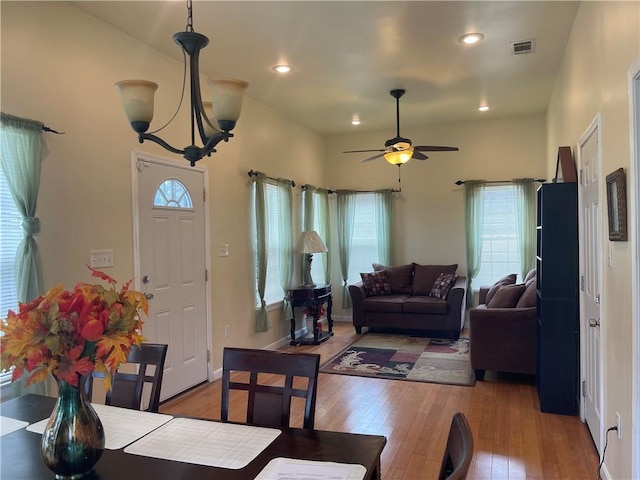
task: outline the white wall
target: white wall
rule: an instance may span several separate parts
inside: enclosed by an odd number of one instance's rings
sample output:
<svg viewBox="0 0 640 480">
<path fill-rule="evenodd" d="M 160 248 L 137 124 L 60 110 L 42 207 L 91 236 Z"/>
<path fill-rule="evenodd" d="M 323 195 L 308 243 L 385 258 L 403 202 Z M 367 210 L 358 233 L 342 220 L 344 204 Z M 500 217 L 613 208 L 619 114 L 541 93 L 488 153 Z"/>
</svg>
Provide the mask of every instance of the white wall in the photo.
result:
<svg viewBox="0 0 640 480">
<path fill-rule="evenodd" d="M 152 143 L 139 144 L 122 111 L 118 94 L 112 85 L 118 80 L 129 78 L 146 78 L 161 84 L 156 96 L 155 126 L 164 123 L 176 108 L 182 80 L 182 64 L 158 53 L 66 3 L 56 2 L 1 2 L 2 111 L 39 120 L 66 135 L 44 134 L 50 153 L 43 163 L 38 211 L 42 227 L 38 240 L 42 255 L 46 288 L 62 282 L 70 288 L 79 280 L 90 281 L 86 266 L 90 249 L 114 249 L 115 266 L 106 271 L 122 283 L 133 277 L 133 248 L 130 159 L 133 148 L 183 161 Z M 219 146 L 218 153 L 200 162 L 208 167 L 210 190 L 211 239 L 214 253 L 219 243 L 229 243 L 230 257 L 212 257 L 213 368 L 220 368 L 222 345 L 264 347 L 288 335 L 289 325 L 280 318 L 280 309 L 270 313 L 271 330 L 265 333 L 254 333 L 254 280 L 250 217 L 251 183 L 247 173 L 251 169 L 263 171 L 270 176 L 290 178 L 298 183 L 321 183 L 324 146 L 321 136 L 293 123 L 247 97 L 233 140 Z M 170 143 L 184 147 L 189 137 L 187 116 L 184 112 L 162 135 Z M 231 337 L 226 339 L 223 332 L 226 324 L 231 324 Z M 301 189 L 295 188 L 293 198 L 299 198 Z"/>
<path fill-rule="evenodd" d="M 564 57 L 561 72 L 556 83 L 548 114 L 548 173 L 555 170 L 555 153 L 559 145 L 571 145 L 575 151 L 577 142 L 597 114 L 601 114 L 603 177 L 621 167 L 628 171 L 631 157 L 629 133 L 629 101 L 627 91 L 627 73 L 634 60 L 640 53 L 640 2 L 583 2 L 578 12 Z M 631 432 L 632 408 L 632 341 L 631 308 L 632 296 L 639 293 L 631 291 L 631 242 L 611 242 L 604 240 L 602 258 L 606 258 L 608 249 L 612 251 L 612 265 L 603 267 L 604 284 L 602 320 L 604 365 L 605 403 L 602 417 L 605 428 L 616 425 L 615 412 L 620 412 L 622 421 L 622 440 L 617 440 L 615 434 L 611 434 L 606 454 L 605 467 L 611 478 L 632 479 L 632 455 Z M 603 212 L 602 238 L 608 239 L 604 180 L 600 185 Z"/>
</svg>

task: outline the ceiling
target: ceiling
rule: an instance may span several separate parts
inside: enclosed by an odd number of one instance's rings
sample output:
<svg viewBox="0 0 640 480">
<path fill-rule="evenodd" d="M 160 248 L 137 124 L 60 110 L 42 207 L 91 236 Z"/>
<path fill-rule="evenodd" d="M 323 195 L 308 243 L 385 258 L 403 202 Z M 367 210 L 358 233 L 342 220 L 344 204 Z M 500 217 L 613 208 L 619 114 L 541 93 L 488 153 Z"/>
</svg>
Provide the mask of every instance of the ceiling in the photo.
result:
<svg viewBox="0 0 640 480">
<path fill-rule="evenodd" d="M 349 134 L 383 131 L 395 134 L 395 100 L 388 94 L 391 89 L 402 88 L 408 91 L 401 101 L 401 127 L 412 127 L 541 113 L 545 112 L 579 4 L 575 1 L 444 1 L 193 1 L 193 29 L 209 37 L 211 44 L 201 52 L 201 73 L 210 77 L 221 76 L 239 78 L 250 82 L 247 96 L 324 135 Z M 182 62 L 182 52 L 172 39 L 174 33 L 185 30 L 187 14 L 186 1 L 75 1 L 70 3 L 173 58 Z M 511 42 L 535 39 L 535 53 L 513 55 Z M 460 35 L 478 31 L 486 37 L 476 45 L 464 45 L 458 42 Z M 272 72 L 272 67 L 280 63 L 290 63 L 295 70 L 284 76 Z M 492 108 L 487 112 L 478 112 L 477 107 L 485 102 Z M 350 124 L 355 114 L 363 123 L 357 127 Z"/>
</svg>

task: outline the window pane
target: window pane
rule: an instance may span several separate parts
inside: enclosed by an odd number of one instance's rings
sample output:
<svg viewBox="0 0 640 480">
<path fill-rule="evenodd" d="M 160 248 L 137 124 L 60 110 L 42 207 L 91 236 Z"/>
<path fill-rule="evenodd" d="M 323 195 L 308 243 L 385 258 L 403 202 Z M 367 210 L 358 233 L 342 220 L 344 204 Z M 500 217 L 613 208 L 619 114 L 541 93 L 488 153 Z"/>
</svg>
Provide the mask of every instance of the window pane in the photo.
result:
<svg viewBox="0 0 640 480">
<path fill-rule="evenodd" d="M 265 189 L 267 213 L 266 220 L 267 260 L 267 266 L 265 290 L 265 301 L 267 305 L 283 301 L 284 294 L 280 282 L 280 257 L 279 253 L 281 246 L 278 224 L 279 220 L 279 213 L 282 208 L 278 191 L 277 186 L 272 184 L 267 184 Z M 256 290 L 256 305 L 260 305 L 260 300 Z M 256 265 L 256 275 L 258 269 Z"/>
<path fill-rule="evenodd" d="M 191 210 L 193 206 L 190 194 L 184 185 L 178 179 L 168 179 L 161 184 L 156 191 L 153 203 L 154 207 L 163 207 L 170 208 L 187 209 Z"/>
<path fill-rule="evenodd" d="M 375 215 L 375 203 L 373 194 L 359 194 L 356 198 L 353 232 L 353 236 L 349 268 L 348 283 L 354 283 L 360 280 L 360 272 L 372 272 L 372 263 L 378 263 L 377 233 Z"/>
<path fill-rule="evenodd" d="M 4 175 L 0 168 L 0 317 L 4 319 L 9 309 L 16 309 L 18 303 L 15 282 L 15 259 L 17 247 L 23 237 L 21 225 L 21 216 L 18 211 L 12 198 Z"/>
<path fill-rule="evenodd" d="M 519 250 L 518 246 L 515 199 L 516 189 L 511 185 L 504 186 L 488 186 L 484 191 L 484 205 L 483 246 L 481 256 L 481 267 L 478 275 L 474 282 L 474 286 L 477 290 L 481 286 L 488 286 L 508 274 L 520 272 Z"/>
<path fill-rule="evenodd" d="M 311 271 L 312 280 L 317 284 L 326 283 L 323 264 L 323 257 L 327 254 L 321 253 L 317 253 L 312 256 Z M 316 192 L 313 192 L 314 206 L 314 221 L 313 230 L 319 233 L 326 245 L 327 243 L 326 239 L 323 237 L 320 226 L 321 221 L 320 217 L 319 196 Z"/>
</svg>

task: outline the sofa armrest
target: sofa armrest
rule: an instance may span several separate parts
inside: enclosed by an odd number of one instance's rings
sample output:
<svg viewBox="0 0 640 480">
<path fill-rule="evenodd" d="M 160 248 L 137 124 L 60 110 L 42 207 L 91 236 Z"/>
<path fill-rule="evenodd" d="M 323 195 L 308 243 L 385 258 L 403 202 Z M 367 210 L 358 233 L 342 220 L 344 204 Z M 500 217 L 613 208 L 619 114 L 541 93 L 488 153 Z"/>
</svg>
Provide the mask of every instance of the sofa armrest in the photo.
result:
<svg viewBox="0 0 640 480">
<path fill-rule="evenodd" d="M 479 304 L 486 304 L 486 297 L 491 287 L 487 286 L 481 286 L 479 290 L 478 303 Z"/>
<path fill-rule="evenodd" d="M 363 303 L 366 296 L 364 286 L 362 282 L 358 282 L 348 286 L 349 293 L 351 297 L 352 303 L 352 314 L 353 324 L 356 328 L 360 327 L 364 324 L 363 315 Z"/>
<path fill-rule="evenodd" d="M 476 369 L 502 371 L 521 373 L 535 373 L 537 325 L 536 316 L 536 307 L 518 308 L 487 308 L 483 306 L 476 308 L 472 308 L 469 312 L 469 329 L 471 368 Z"/>
<path fill-rule="evenodd" d="M 448 324 L 453 328 L 455 327 L 458 333 L 464 328 L 466 303 L 467 283 L 467 278 L 464 276 L 459 276 L 455 284 L 452 288 L 447 297 L 449 316 Z"/>
</svg>

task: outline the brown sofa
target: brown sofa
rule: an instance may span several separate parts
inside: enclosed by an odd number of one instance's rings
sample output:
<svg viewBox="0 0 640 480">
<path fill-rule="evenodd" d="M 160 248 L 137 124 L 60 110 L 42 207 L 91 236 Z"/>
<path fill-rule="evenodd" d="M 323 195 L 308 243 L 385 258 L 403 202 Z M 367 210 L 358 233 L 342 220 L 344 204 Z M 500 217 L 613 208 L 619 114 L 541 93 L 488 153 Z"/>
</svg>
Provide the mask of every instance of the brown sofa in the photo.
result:
<svg viewBox="0 0 640 480">
<path fill-rule="evenodd" d="M 384 272 L 389 283 L 388 288 L 384 287 L 378 292 L 368 291 L 363 281 L 350 285 L 349 290 L 352 302 L 353 324 L 357 333 L 362 333 L 362 327 L 408 331 L 434 332 L 443 333 L 457 339 L 464 325 L 466 292 L 467 284 L 466 277 L 454 275 L 458 265 L 421 265 L 413 263 L 395 267 L 390 267 L 374 264 L 374 272 Z M 444 278 L 448 283 L 445 294 L 437 294 Z M 362 274 L 364 280 L 370 274 Z"/>
<path fill-rule="evenodd" d="M 527 275 L 523 284 L 511 283 L 502 278 L 502 283 L 498 282 L 491 287 L 481 287 L 479 294 L 479 306 L 469 310 L 469 327 L 471 368 L 475 370 L 476 380 L 484 380 L 485 370 L 525 374 L 536 374 L 536 343 L 537 339 L 535 295 L 536 282 L 535 269 Z M 515 273 L 512 278 L 515 282 Z"/>
</svg>

